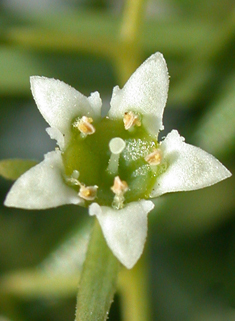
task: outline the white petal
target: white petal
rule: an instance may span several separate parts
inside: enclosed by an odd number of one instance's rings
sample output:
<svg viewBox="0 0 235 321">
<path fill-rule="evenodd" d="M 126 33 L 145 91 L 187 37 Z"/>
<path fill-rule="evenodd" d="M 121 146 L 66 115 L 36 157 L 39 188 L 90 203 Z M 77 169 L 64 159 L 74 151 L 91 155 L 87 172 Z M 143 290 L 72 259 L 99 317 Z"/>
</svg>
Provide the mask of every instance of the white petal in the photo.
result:
<svg viewBox="0 0 235 321">
<path fill-rule="evenodd" d="M 47 129 L 46 127 L 46 132 L 47 132 L 51 139 L 55 139 L 56 140 L 58 145 L 60 148 L 60 150 L 63 150 L 65 146 L 64 137 L 60 131 L 56 128 L 48 127 Z"/>
<path fill-rule="evenodd" d="M 101 99 L 97 93 L 92 94 L 91 97 L 87 98 L 78 91 L 61 81 L 44 77 L 34 76 L 30 78 L 32 93 L 38 108 L 45 120 L 48 122 L 51 127 L 56 128 L 64 135 L 69 136 L 70 131 L 71 121 L 76 117 L 88 116 L 95 119 L 100 116 Z"/>
<path fill-rule="evenodd" d="M 6 206 L 29 209 L 42 209 L 56 207 L 65 204 L 75 204 L 82 203 L 76 192 L 65 184 L 63 178 L 63 165 L 60 151 L 54 151 L 45 155 L 45 159 L 40 163 L 22 175 L 14 184 L 8 194 L 4 203 Z"/>
<path fill-rule="evenodd" d="M 159 130 L 163 128 L 162 120 L 164 108 L 167 100 L 169 81 L 167 66 L 162 54 L 158 52 L 148 58 L 133 74 L 121 90 L 117 87 L 114 88 L 111 103 L 111 107 L 109 112 L 109 116 L 111 119 L 118 118 L 122 118 L 125 112 L 130 111 L 135 111 L 144 115 L 143 122 L 146 127 L 151 134 L 157 135 Z"/>
<path fill-rule="evenodd" d="M 158 178 L 150 197 L 155 197 L 168 192 L 185 191 L 200 189 L 201 188 L 212 185 L 231 176 L 231 174 L 216 158 L 199 148 L 185 143 L 183 139 L 176 130 L 173 130 L 165 139 L 160 146 L 164 158 L 168 164 L 168 169 Z"/>
<path fill-rule="evenodd" d="M 92 93 L 91 94 L 88 98 L 89 103 L 93 110 L 93 117 L 94 119 L 99 118 L 101 117 L 101 113 L 102 101 L 100 97 L 99 91 L 98 93 L 97 91 Z"/>
<path fill-rule="evenodd" d="M 105 206 L 100 206 L 96 203 L 93 203 L 89 208 L 89 214 L 97 216 L 107 243 L 113 253 L 119 260 L 119 261 L 129 269 L 133 267 L 141 255 L 142 254 L 147 234 L 147 214 L 154 208 L 154 204 L 150 201 L 140 200 L 142 201 L 130 203 L 124 208 L 120 210 L 116 210 Z"/>
</svg>

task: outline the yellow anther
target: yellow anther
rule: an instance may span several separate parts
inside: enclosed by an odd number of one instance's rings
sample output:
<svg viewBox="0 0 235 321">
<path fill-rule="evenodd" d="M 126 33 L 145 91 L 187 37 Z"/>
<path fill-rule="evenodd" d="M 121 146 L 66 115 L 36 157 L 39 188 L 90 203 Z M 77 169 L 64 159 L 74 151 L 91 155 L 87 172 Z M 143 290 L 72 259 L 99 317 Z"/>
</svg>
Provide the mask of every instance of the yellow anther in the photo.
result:
<svg viewBox="0 0 235 321">
<path fill-rule="evenodd" d="M 83 116 L 82 118 L 77 120 L 73 125 L 74 127 L 78 128 L 78 129 L 82 134 L 86 135 L 90 135 L 94 133 L 95 131 L 95 129 L 93 125 L 92 126 L 93 119 L 90 117 Z"/>
<path fill-rule="evenodd" d="M 114 198 L 112 206 L 116 208 L 116 209 L 120 209 L 123 208 L 123 204 L 125 199 L 124 197 L 124 193 L 127 192 L 128 188 L 128 183 L 127 185 L 126 181 L 122 181 L 119 177 L 120 176 L 116 176 L 114 179 L 114 183 L 111 189 L 115 195 Z"/>
<path fill-rule="evenodd" d="M 145 161 L 149 163 L 151 165 L 159 165 L 161 163 L 162 159 L 162 153 L 160 149 L 157 149 L 155 150 L 151 153 L 145 157 Z"/>
<path fill-rule="evenodd" d="M 74 170 L 70 177 L 66 178 L 66 181 L 71 184 L 76 186 L 80 186 L 80 190 L 79 191 L 78 196 L 86 200 L 91 201 L 95 199 L 96 198 L 98 186 L 94 185 L 95 186 L 86 186 L 78 180 L 80 174 L 79 171 L 75 170 Z"/>
<path fill-rule="evenodd" d="M 124 194 L 128 189 L 128 185 L 127 185 L 126 181 L 122 181 L 119 177 L 120 176 L 116 176 L 114 179 L 114 184 L 111 188 L 111 189 L 113 192 L 115 194 L 119 196 Z"/>
<path fill-rule="evenodd" d="M 96 186 L 87 186 L 81 185 L 80 190 L 78 195 L 82 198 L 86 200 L 91 201 L 95 199 L 96 198 L 98 186 L 94 185 Z"/>
<path fill-rule="evenodd" d="M 141 122 L 138 115 L 137 115 L 131 111 L 127 112 L 125 112 L 123 119 L 125 129 L 127 130 L 136 125 L 137 126 L 141 126 Z"/>
</svg>

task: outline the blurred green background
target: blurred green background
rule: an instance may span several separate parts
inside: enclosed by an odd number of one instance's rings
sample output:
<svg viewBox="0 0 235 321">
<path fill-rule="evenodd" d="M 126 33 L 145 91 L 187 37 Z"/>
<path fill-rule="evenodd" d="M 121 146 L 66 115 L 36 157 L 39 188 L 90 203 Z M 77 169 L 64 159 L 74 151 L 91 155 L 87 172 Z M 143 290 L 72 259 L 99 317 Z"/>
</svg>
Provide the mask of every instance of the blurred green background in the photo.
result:
<svg viewBox="0 0 235 321">
<path fill-rule="evenodd" d="M 122 86 L 138 65 L 154 52 L 159 51 L 163 53 L 167 62 L 171 78 L 168 103 L 164 116 L 165 129 L 161 136 L 165 135 L 173 128 L 177 128 L 186 141 L 202 148 L 216 156 L 234 174 L 235 138 L 235 8 L 234 0 L 149 0 L 144 1 L 92 0 L 44 1 L 14 0 L 1 0 L 0 8 L 0 159 L 19 158 L 42 160 L 44 153 L 53 149 L 55 145 L 44 132 L 47 125 L 38 111 L 31 95 L 29 83 L 29 75 L 41 75 L 60 79 L 87 95 L 98 89 L 103 100 L 104 110 L 108 111 L 112 88 L 118 84 Z M 197 191 L 163 196 L 155 201 L 156 208 L 149 216 L 149 232 L 144 257 L 148 265 L 145 274 L 149 283 L 142 294 L 150 307 L 150 320 L 163 321 L 235 321 L 235 201 L 233 177 L 212 187 Z M 71 205 L 45 211 L 26 211 L 0 206 L 0 321 L 51 321 L 74 320 L 77 287 L 91 223 L 86 210 Z M 110 320 L 132 321 L 124 312 L 124 292 L 121 280 L 110 315 Z M 0 192 L 2 204 L 12 182 L 0 178 L 1 187 Z M 133 310 L 139 302 L 130 300 Z M 135 320 L 140 321 L 146 319 L 140 315 Z"/>
</svg>

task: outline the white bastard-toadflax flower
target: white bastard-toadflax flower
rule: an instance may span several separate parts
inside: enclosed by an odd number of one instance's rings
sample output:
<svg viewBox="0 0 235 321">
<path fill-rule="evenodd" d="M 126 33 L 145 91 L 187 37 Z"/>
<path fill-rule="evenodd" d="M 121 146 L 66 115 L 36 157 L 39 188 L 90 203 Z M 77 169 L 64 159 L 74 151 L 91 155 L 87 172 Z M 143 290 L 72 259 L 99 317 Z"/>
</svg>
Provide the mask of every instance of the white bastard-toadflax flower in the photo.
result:
<svg viewBox="0 0 235 321">
<path fill-rule="evenodd" d="M 76 204 L 89 207 L 89 215 L 96 215 L 108 245 L 116 257 L 128 268 L 132 268 L 142 254 L 147 232 L 147 215 L 153 209 L 154 205 L 149 199 L 171 192 L 193 190 L 212 185 L 231 176 L 230 172 L 215 158 L 201 149 L 185 143 L 184 138 L 179 135 L 178 131 L 172 130 L 162 142 L 158 143 L 158 132 L 163 129 L 162 119 L 168 92 L 169 78 L 166 63 L 162 54 L 157 52 L 147 59 L 135 72 L 126 83 L 123 89 L 114 88 L 109 111 L 107 117 L 101 119 L 101 107 L 102 103 L 98 92 L 92 93 L 88 98 L 68 85 L 58 80 L 35 76 L 31 78 L 31 90 L 39 111 L 50 126 L 47 131 L 51 138 L 56 140 L 59 148 L 45 155 L 45 160 L 26 172 L 15 182 L 7 196 L 5 202 L 6 206 L 16 207 L 28 209 L 42 209 L 59 206 L 65 204 Z"/>
</svg>

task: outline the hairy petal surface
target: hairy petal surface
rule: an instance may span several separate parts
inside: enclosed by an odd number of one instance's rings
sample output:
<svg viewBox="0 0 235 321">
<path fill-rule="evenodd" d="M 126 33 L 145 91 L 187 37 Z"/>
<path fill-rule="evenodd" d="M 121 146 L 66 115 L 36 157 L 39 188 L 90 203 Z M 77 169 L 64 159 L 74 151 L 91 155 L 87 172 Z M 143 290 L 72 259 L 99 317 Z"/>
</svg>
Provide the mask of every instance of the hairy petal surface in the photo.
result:
<svg viewBox="0 0 235 321">
<path fill-rule="evenodd" d="M 160 146 L 164 158 L 168 165 L 166 172 L 159 176 L 151 194 L 150 197 L 155 197 L 170 192 L 195 190 L 206 187 L 214 184 L 231 176 L 231 174 L 216 158 L 199 148 L 185 143 L 184 138 L 179 135 L 178 131 L 172 130 L 167 136 Z"/>
<path fill-rule="evenodd" d="M 54 151 L 45 155 L 45 159 L 40 163 L 22 175 L 14 184 L 8 194 L 4 204 L 7 206 L 28 209 L 44 209 L 59 206 L 65 204 L 78 204 L 82 202 L 75 191 L 64 183 L 63 176 L 63 165 L 60 151 Z"/>
<path fill-rule="evenodd" d="M 130 203 L 124 208 L 120 210 L 116 210 L 105 206 L 100 206 L 96 203 L 93 203 L 89 208 L 89 215 L 96 215 L 99 222 L 108 245 L 112 251 L 114 255 L 118 258 L 121 263 L 129 269 L 133 267 L 141 255 L 142 254 L 147 234 L 147 214 L 154 208 L 154 204 L 150 201 L 142 200 L 141 201 Z"/>
<path fill-rule="evenodd" d="M 101 107 L 102 103 L 98 92 L 94 93 L 88 98 L 70 86 L 59 80 L 36 76 L 30 77 L 31 86 L 31 90 L 38 108 L 44 118 L 52 128 L 56 128 L 64 135 L 69 137 L 70 131 L 71 121 L 76 117 L 88 116 L 94 118 L 100 117 Z"/>
<path fill-rule="evenodd" d="M 168 94 L 169 78 L 167 67 L 164 57 L 161 53 L 157 52 L 149 57 L 133 74 L 121 90 L 118 86 L 114 88 L 111 103 L 111 108 L 109 112 L 109 116 L 111 119 L 122 118 L 125 112 L 131 111 L 141 113 L 143 116 L 143 123 L 149 131 L 150 134 L 157 135 L 160 129 L 163 129 L 162 118 Z"/>
</svg>

